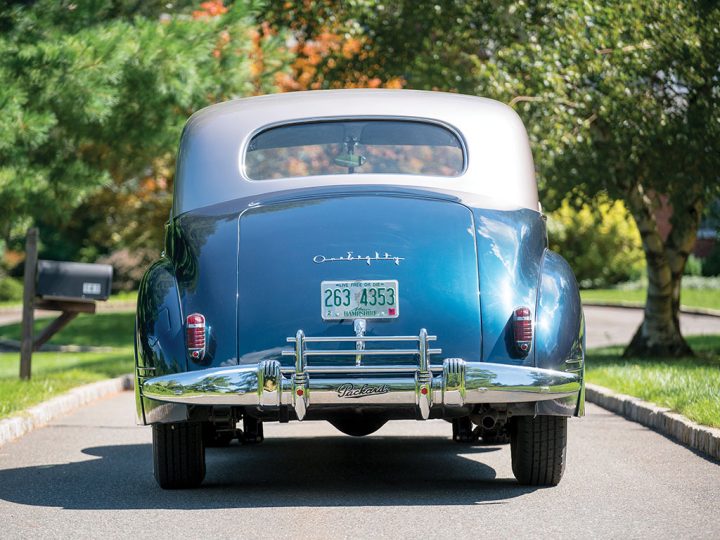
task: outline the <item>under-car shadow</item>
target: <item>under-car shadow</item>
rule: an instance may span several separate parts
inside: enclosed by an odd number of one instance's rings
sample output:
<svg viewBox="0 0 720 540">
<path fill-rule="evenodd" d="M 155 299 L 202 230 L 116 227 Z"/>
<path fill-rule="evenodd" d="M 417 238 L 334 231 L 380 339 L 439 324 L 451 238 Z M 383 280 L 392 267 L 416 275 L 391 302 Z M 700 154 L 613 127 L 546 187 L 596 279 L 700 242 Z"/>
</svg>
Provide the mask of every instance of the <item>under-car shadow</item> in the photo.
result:
<svg viewBox="0 0 720 540">
<path fill-rule="evenodd" d="M 472 454 L 497 451 L 498 447 L 460 446 L 443 438 L 384 438 L 358 439 L 345 437 L 271 439 L 258 446 L 238 446 L 207 450 L 207 475 L 202 487 L 195 490 L 165 491 L 157 486 L 152 475 L 152 450 L 149 444 L 93 447 L 82 451 L 91 458 L 85 461 L 62 464 L 11 469 L 0 471 L 0 498 L 18 504 L 77 509 L 192 509 L 325 506 L 446 505 L 492 504 L 528 493 L 536 489 L 520 486 L 512 479 L 497 480 L 493 469 L 467 456 Z"/>
</svg>

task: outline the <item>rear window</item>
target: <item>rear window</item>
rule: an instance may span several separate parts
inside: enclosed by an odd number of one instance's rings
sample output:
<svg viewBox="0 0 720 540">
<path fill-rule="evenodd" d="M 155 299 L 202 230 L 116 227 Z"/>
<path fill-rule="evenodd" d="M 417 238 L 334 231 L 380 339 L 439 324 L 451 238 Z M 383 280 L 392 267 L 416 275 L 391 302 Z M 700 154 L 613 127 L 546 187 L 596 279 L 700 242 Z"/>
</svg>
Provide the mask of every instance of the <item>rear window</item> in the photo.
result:
<svg viewBox="0 0 720 540">
<path fill-rule="evenodd" d="M 455 177 L 463 172 L 465 160 L 463 146 L 458 136 L 447 128 L 427 122 L 386 120 L 351 120 L 315 122 L 274 127 L 261 132 L 251 139 L 245 158 L 245 172 L 250 179 L 259 180 L 322 175 L 349 174 L 404 174 Z"/>
</svg>

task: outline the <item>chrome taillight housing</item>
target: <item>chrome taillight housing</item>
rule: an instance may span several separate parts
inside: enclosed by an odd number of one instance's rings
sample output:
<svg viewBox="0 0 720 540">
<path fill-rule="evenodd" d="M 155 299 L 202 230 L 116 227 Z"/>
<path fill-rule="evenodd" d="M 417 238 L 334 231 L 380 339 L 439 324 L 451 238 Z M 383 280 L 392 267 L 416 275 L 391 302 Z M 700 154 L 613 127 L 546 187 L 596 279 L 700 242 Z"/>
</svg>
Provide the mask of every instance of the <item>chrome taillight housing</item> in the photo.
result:
<svg viewBox="0 0 720 540">
<path fill-rule="evenodd" d="M 186 316 L 186 345 L 189 357 L 195 361 L 199 361 L 203 359 L 205 355 L 207 342 L 206 335 L 207 334 L 205 317 L 201 314 L 196 313 Z"/>
<path fill-rule="evenodd" d="M 530 309 L 526 307 L 519 307 L 514 310 L 513 317 L 513 334 L 515 346 L 519 353 L 524 356 L 528 354 L 531 347 L 533 336 L 532 318 Z"/>
</svg>

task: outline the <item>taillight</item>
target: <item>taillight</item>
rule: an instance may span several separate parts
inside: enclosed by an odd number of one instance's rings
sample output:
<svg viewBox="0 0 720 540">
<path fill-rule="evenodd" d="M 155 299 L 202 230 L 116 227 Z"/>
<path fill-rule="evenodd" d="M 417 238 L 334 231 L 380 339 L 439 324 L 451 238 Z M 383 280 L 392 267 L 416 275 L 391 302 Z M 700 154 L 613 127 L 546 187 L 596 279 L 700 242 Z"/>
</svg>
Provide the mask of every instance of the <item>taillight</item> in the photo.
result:
<svg viewBox="0 0 720 540">
<path fill-rule="evenodd" d="M 186 321 L 186 344 L 189 356 L 194 360 L 198 361 L 203 359 L 206 351 L 206 330 L 205 317 L 201 314 L 195 313 L 187 316 Z"/>
<path fill-rule="evenodd" d="M 515 345 L 518 351 L 523 355 L 527 355 L 530 350 L 533 336 L 532 321 L 530 309 L 526 307 L 519 307 L 514 310 L 513 319 L 513 329 Z"/>
</svg>

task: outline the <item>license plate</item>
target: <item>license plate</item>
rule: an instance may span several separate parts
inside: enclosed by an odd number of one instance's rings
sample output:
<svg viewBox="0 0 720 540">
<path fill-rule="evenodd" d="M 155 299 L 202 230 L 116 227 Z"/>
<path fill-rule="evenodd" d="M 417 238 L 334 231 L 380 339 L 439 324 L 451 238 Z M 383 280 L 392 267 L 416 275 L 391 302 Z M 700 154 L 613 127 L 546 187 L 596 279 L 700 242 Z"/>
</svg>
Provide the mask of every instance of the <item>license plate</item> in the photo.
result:
<svg viewBox="0 0 720 540">
<path fill-rule="evenodd" d="M 386 280 L 384 281 L 322 281 L 321 286 L 321 311 L 323 320 L 336 320 L 362 318 L 379 319 L 390 319 L 399 317 L 399 301 L 398 280 Z"/>
</svg>

